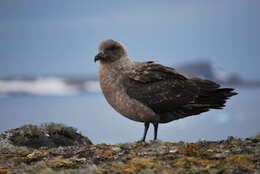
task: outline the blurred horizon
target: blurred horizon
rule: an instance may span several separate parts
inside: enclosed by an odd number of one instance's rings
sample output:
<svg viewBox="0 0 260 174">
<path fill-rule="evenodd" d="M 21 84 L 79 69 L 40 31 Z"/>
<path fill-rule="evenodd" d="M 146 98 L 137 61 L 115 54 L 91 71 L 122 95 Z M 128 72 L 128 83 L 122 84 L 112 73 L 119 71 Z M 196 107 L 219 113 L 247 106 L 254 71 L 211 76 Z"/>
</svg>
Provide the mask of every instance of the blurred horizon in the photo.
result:
<svg viewBox="0 0 260 174">
<path fill-rule="evenodd" d="M 113 0 L 108 2 L 104 1 L 83 0 L 75 1 L 54 1 L 48 0 L 44 1 L 22 0 L 1 0 L 0 5 L 0 76 L 20 75 L 73 74 L 97 74 L 98 64 L 94 63 L 93 58 L 97 52 L 98 45 L 102 40 L 113 39 L 122 42 L 128 50 L 129 56 L 137 61 L 154 60 L 161 64 L 174 67 L 186 62 L 195 61 L 203 59 L 208 60 L 218 68 L 229 73 L 237 73 L 247 79 L 259 79 L 260 49 L 259 50 L 260 31 L 259 10 L 260 4 L 258 0 L 246 1 L 242 0 L 198 1 L 184 1 L 180 0 L 168 1 L 119 1 Z"/>
</svg>

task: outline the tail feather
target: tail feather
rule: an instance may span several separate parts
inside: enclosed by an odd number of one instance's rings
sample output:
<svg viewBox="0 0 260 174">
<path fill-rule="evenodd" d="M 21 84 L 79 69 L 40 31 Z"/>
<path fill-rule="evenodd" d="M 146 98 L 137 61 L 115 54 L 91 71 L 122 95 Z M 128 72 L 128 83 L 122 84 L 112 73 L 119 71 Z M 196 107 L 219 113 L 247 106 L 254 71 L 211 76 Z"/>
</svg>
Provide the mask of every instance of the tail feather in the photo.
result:
<svg viewBox="0 0 260 174">
<path fill-rule="evenodd" d="M 226 100 L 230 98 L 232 96 L 237 95 L 233 88 L 221 88 L 221 86 L 214 82 L 208 80 L 204 80 L 197 78 L 192 78 L 191 80 L 200 88 L 199 93 L 194 102 L 186 105 L 181 108 L 173 113 L 175 117 L 175 119 L 178 119 L 193 115 L 196 115 L 205 112 L 209 111 L 211 109 L 221 109 L 225 106 Z"/>
<path fill-rule="evenodd" d="M 233 88 L 220 88 L 220 85 L 219 85 L 214 82 L 208 80 L 204 80 L 196 78 L 191 79 L 197 84 L 200 89 L 200 93 L 195 102 L 195 104 L 193 104 L 193 107 L 202 108 L 207 109 L 205 108 L 212 109 L 221 109 L 225 106 L 226 100 L 233 96 L 237 94 L 234 90 Z"/>
</svg>

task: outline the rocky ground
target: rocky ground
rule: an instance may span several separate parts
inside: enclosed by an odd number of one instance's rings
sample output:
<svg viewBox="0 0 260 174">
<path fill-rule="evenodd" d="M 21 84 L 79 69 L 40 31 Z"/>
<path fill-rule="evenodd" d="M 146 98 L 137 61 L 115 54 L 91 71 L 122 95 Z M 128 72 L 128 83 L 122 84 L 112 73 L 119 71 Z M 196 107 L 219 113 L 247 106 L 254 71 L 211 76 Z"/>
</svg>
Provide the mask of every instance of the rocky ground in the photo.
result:
<svg viewBox="0 0 260 174">
<path fill-rule="evenodd" d="M 56 173 L 61 174 L 70 173 L 109 174 L 130 174 L 134 173 L 147 174 L 183 174 L 187 173 L 206 174 L 228 174 L 232 173 L 239 174 L 256 174 L 260 173 L 260 135 L 253 138 L 241 139 L 230 137 L 226 140 L 218 141 L 199 141 L 195 143 L 175 142 L 160 142 L 160 141 L 141 143 L 135 142 L 111 145 L 107 144 L 92 144 L 90 140 L 80 134 L 73 128 L 64 126 L 60 124 L 52 124 L 50 125 L 44 125 L 40 127 L 30 125 L 0 133 L 0 174 L 10 173 L 49 174 Z"/>
</svg>

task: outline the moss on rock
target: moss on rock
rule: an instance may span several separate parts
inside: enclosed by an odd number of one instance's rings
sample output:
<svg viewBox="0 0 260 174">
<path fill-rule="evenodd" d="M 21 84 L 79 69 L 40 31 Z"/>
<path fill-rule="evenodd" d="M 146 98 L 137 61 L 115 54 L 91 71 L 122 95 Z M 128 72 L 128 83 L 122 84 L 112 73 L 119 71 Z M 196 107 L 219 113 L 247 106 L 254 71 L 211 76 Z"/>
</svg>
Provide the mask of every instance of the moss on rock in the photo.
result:
<svg viewBox="0 0 260 174">
<path fill-rule="evenodd" d="M 51 123 L 49 124 L 44 124 L 40 126 L 32 125 L 27 125 L 11 130 L 10 131 L 12 135 L 10 136 L 10 140 L 14 145 L 21 146 L 25 146 L 35 148 L 45 147 L 52 148 L 50 147 L 67 146 L 83 144 L 92 144 L 90 140 L 86 137 L 79 133 L 77 131 L 75 128 L 66 126 L 62 124 L 59 124 Z"/>
<path fill-rule="evenodd" d="M 0 133 L 0 174 L 22 173 L 37 174 L 76 174 L 80 173 L 97 174 L 108 174 L 112 173 L 121 174 L 187 174 L 239 174 L 241 173 L 254 174 L 260 173 L 260 136 L 244 139 L 230 137 L 226 140 L 216 141 L 200 141 L 196 143 L 174 142 L 166 142 L 154 141 L 139 143 L 133 142 L 129 143 L 109 145 L 104 143 L 95 145 L 87 143 L 79 143 L 84 140 L 78 140 L 75 136 L 81 137 L 74 128 L 64 126 L 60 124 L 49 124 L 36 127 L 38 126 L 29 125 L 13 130 L 13 133 Z M 65 139 L 64 137 L 79 141 L 71 146 L 62 146 L 63 140 L 59 147 L 46 148 L 29 148 L 25 146 L 9 151 L 1 147 L 1 142 L 6 142 L 6 138 L 17 135 L 17 142 L 24 144 L 31 142 L 30 138 L 42 136 L 44 133 L 48 133 L 48 138 L 53 136 L 59 138 Z M 52 142 L 56 147 L 57 143 L 53 137 Z M 18 136 L 25 136 L 24 139 Z"/>
</svg>

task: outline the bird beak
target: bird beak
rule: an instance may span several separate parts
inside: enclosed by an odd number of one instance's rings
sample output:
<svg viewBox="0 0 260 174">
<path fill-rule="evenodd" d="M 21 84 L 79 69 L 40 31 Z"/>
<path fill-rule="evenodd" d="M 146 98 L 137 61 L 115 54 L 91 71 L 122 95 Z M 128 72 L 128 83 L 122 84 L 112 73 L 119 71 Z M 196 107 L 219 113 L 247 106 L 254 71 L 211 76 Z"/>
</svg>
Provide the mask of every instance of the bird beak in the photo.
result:
<svg viewBox="0 0 260 174">
<path fill-rule="evenodd" d="M 101 52 L 99 53 L 95 56 L 94 62 L 104 59 L 108 56 L 107 55 Z"/>
</svg>

